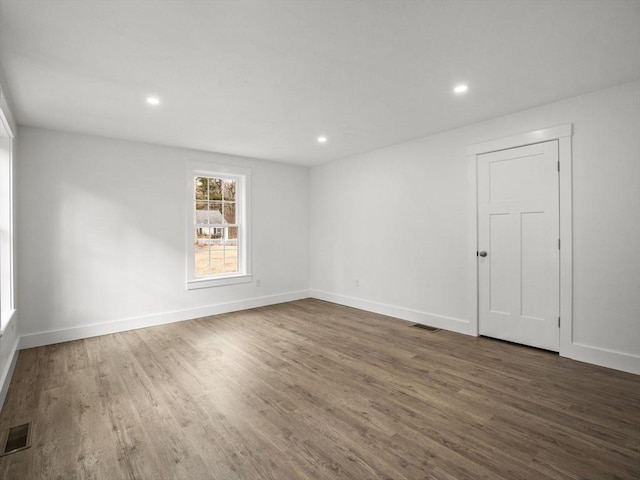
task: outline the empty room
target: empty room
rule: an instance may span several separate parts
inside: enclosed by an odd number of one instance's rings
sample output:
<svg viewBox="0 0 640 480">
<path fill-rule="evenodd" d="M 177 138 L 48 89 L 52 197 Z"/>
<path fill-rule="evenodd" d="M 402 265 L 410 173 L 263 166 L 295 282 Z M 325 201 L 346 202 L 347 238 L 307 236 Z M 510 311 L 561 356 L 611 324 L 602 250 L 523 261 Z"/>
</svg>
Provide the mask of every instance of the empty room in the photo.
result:
<svg viewBox="0 0 640 480">
<path fill-rule="evenodd" d="M 468 480 L 640 479 L 640 0 L 0 0 L 0 479 L 215 480 Z"/>
</svg>

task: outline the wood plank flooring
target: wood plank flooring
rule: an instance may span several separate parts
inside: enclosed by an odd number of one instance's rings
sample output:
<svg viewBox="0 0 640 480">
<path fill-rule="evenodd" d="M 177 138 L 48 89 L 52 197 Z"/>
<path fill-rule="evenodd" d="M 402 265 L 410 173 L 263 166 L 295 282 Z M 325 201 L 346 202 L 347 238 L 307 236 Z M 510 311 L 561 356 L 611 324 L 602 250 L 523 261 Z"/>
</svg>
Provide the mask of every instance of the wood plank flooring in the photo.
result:
<svg viewBox="0 0 640 480">
<path fill-rule="evenodd" d="M 295 302 L 21 351 L 0 421 L 1 429 L 33 420 L 33 447 L 0 459 L 0 479 L 280 479 L 439 479 L 640 479 L 640 377 L 568 360 L 551 353 L 484 338 L 475 338 L 444 331 L 430 333 L 403 321 L 315 300 Z"/>
</svg>

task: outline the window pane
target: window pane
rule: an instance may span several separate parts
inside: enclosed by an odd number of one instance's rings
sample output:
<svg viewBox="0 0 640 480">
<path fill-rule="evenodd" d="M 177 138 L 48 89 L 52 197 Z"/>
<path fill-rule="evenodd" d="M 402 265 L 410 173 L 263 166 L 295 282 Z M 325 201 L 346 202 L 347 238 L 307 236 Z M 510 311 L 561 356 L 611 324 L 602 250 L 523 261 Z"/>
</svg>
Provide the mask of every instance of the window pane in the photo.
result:
<svg viewBox="0 0 640 480">
<path fill-rule="evenodd" d="M 212 221 L 214 212 L 212 212 L 208 210 L 196 210 L 196 223 L 199 224 L 209 224 L 213 223 Z"/>
<path fill-rule="evenodd" d="M 222 200 L 223 184 L 223 180 L 218 178 L 209 178 L 209 197 L 208 195 L 209 200 Z"/>
<path fill-rule="evenodd" d="M 238 248 L 237 244 L 238 232 L 238 227 L 226 227 L 225 250 L 224 273 L 233 273 L 238 272 Z"/>
<path fill-rule="evenodd" d="M 208 179 L 203 177 L 197 177 L 194 179 L 194 183 L 195 199 L 198 200 L 208 200 Z"/>
<path fill-rule="evenodd" d="M 236 180 L 225 180 L 224 183 L 223 187 L 224 199 L 226 201 L 235 201 L 236 199 Z"/>
<path fill-rule="evenodd" d="M 196 202 L 195 223 L 200 224 L 223 224 L 224 220 L 222 214 L 222 202 Z"/>
<path fill-rule="evenodd" d="M 207 216 L 206 210 L 208 209 L 208 202 L 196 201 L 195 204 L 195 209 L 193 219 L 194 223 L 206 223 L 205 218 L 206 220 Z M 204 211 L 206 213 L 201 213 Z"/>
<path fill-rule="evenodd" d="M 201 277 L 210 275 L 210 269 L 209 246 L 208 242 L 209 232 L 208 228 L 194 229 L 194 238 L 195 242 L 194 246 L 195 256 L 195 277 Z"/>
<path fill-rule="evenodd" d="M 224 264 L 225 248 L 223 239 L 213 239 L 210 247 L 211 261 L 211 265 L 209 275 L 216 275 L 220 274 L 224 272 L 223 268 Z"/>
<path fill-rule="evenodd" d="M 209 204 L 209 224 L 218 224 L 220 225 L 224 223 L 224 220 L 222 214 L 223 209 L 223 205 L 221 201 L 210 201 Z"/>
<path fill-rule="evenodd" d="M 224 209 L 223 208 L 224 220 L 229 224 L 237 224 L 236 215 L 236 202 L 229 202 L 225 201 L 223 205 Z"/>
</svg>

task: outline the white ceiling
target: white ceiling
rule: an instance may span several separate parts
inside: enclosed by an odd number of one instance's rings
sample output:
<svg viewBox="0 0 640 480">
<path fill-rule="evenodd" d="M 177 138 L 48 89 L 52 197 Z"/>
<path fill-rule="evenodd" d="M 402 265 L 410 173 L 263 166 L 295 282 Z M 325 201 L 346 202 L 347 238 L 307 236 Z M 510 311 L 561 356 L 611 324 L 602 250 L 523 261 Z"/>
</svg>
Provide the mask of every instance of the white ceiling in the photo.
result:
<svg viewBox="0 0 640 480">
<path fill-rule="evenodd" d="M 640 0 L 622 0 L 332 1 L 14 1 L 0 0 L 0 55 L 19 124 L 38 126 L 311 165 L 355 154 L 640 78 Z M 462 81 L 469 83 L 469 93 L 461 98 L 452 94 L 453 85 Z M 156 93 L 163 102 L 158 108 L 146 105 L 145 96 Z M 322 146 L 315 141 L 321 133 L 330 139 Z"/>
</svg>

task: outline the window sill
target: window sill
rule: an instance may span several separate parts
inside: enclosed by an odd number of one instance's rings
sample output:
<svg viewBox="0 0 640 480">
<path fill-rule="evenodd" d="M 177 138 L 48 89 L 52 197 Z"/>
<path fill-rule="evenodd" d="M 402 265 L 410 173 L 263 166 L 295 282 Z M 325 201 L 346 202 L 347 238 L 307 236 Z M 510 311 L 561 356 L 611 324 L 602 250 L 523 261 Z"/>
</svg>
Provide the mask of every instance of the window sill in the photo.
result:
<svg viewBox="0 0 640 480">
<path fill-rule="evenodd" d="M 248 274 L 240 274 L 234 275 L 216 278 L 209 278 L 190 280 L 187 281 L 187 290 L 191 290 L 214 287 L 244 283 L 248 283 L 252 281 L 252 275 Z"/>
</svg>

